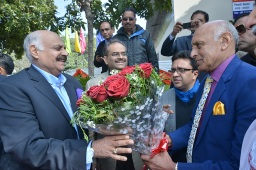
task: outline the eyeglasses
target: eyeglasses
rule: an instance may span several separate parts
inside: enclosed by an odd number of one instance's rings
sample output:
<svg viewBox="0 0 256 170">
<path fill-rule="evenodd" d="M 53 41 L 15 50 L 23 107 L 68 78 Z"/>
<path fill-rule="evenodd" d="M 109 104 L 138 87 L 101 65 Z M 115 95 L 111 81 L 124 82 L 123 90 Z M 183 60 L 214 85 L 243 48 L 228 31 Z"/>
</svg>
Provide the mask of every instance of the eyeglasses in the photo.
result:
<svg viewBox="0 0 256 170">
<path fill-rule="evenodd" d="M 242 24 L 238 26 L 237 25 L 236 29 L 239 35 L 244 34 L 246 31 L 246 29 L 244 25 Z"/>
<path fill-rule="evenodd" d="M 173 73 L 177 72 L 179 74 L 183 74 L 187 71 L 191 71 L 192 70 L 192 71 L 196 69 L 188 69 L 184 68 L 180 68 L 174 69 L 176 68 L 170 68 L 172 69 L 167 71 Z"/>
<path fill-rule="evenodd" d="M 135 19 L 131 17 L 126 17 L 128 18 L 122 18 L 123 21 L 129 21 L 127 20 L 132 21 Z"/>
<path fill-rule="evenodd" d="M 114 57 L 127 56 L 126 52 L 120 52 L 122 53 L 116 52 L 114 52 L 110 55 Z"/>
</svg>

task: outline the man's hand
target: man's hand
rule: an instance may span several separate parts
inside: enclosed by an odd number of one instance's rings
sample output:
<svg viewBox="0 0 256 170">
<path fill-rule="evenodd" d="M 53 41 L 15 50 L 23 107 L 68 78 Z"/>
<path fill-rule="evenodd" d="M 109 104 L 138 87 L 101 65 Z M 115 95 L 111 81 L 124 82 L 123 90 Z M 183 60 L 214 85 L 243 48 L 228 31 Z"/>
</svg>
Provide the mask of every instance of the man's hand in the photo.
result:
<svg viewBox="0 0 256 170">
<path fill-rule="evenodd" d="M 173 37 L 177 37 L 175 36 L 183 29 L 182 24 L 181 22 L 177 22 L 174 26 L 173 30 L 171 34 Z"/>
<path fill-rule="evenodd" d="M 103 60 L 103 58 L 98 55 L 96 57 L 96 61 L 98 62 L 102 62 Z"/>
<path fill-rule="evenodd" d="M 172 145 L 172 141 L 169 135 L 167 134 L 165 134 L 165 138 L 167 138 L 168 142 L 168 147 L 171 147 Z"/>
<path fill-rule="evenodd" d="M 127 135 L 118 135 L 116 136 L 109 136 L 102 138 L 104 139 L 99 139 L 95 141 L 92 143 L 92 147 L 94 150 L 94 157 L 97 158 L 104 158 L 108 157 L 112 158 L 116 160 L 125 161 L 128 159 L 124 156 L 118 155 L 120 154 L 129 153 L 133 152 L 131 148 L 125 148 L 120 146 L 125 146 L 134 144 L 133 140 L 128 138 L 130 137 Z"/>
<path fill-rule="evenodd" d="M 172 160 L 167 151 L 163 152 L 162 152 L 156 155 L 152 158 L 151 159 L 149 155 L 141 155 L 141 157 L 144 162 L 149 168 L 151 170 L 174 170 L 176 165 Z"/>
<path fill-rule="evenodd" d="M 171 105 L 165 104 L 163 106 L 163 111 L 167 113 L 172 114 L 175 112 L 169 108 L 171 108 Z"/>
</svg>

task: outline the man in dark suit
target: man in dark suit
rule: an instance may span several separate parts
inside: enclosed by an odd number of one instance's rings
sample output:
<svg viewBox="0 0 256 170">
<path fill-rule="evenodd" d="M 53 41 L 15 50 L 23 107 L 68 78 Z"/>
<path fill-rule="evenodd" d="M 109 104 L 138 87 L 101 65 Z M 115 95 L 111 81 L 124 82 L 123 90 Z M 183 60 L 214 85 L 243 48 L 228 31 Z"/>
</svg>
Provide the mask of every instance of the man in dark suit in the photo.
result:
<svg viewBox="0 0 256 170">
<path fill-rule="evenodd" d="M 77 110 L 76 102 L 78 98 L 77 89 L 82 88 L 80 83 L 74 77 L 61 73 L 65 68 L 65 63 L 68 56 L 64 44 L 59 36 L 55 33 L 45 30 L 41 30 L 30 33 L 24 40 L 24 48 L 27 56 L 31 63 L 31 67 L 7 78 L 0 84 L 1 93 L 0 94 L 0 132 L 4 148 L 4 153 L 1 159 L 0 169 L 30 170 L 35 169 L 47 169 L 51 170 L 62 169 L 90 169 L 90 164 L 92 161 L 92 157 L 99 158 L 110 157 L 117 160 L 126 160 L 127 158 L 117 154 L 127 153 L 131 153 L 131 148 L 120 147 L 134 143 L 127 135 L 113 136 L 94 141 L 84 141 L 81 131 L 78 126 L 73 126 L 70 122 L 73 112 Z"/>
<path fill-rule="evenodd" d="M 194 120 L 175 131 L 170 133 L 169 145 L 172 146 L 172 151 L 188 146 L 192 146 L 192 151 L 188 147 L 187 158 L 192 163 L 174 163 L 169 156 L 167 152 L 163 152 L 157 155 L 152 159 L 145 155 L 142 158 L 151 170 L 159 169 L 168 170 L 180 169 L 178 170 L 211 170 L 215 169 L 236 170 L 239 168 L 239 162 L 243 137 L 249 126 L 256 117 L 256 105 L 252 101 L 256 96 L 255 83 L 256 85 L 256 68 L 240 60 L 235 54 L 235 48 L 238 37 L 237 31 L 232 24 L 226 21 L 215 21 L 204 24 L 196 31 L 192 41 L 193 49 L 190 55 L 196 60 L 199 70 L 207 71 L 213 80 L 208 97 L 203 96 L 205 80 L 201 84 L 198 92 L 198 96 L 194 110 L 192 115 Z M 194 141 L 188 144 L 192 136 L 194 133 Z M 198 107 L 199 108 L 203 108 L 200 116 Z M 198 129 L 194 128 L 197 123 Z"/>
<path fill-rule="evenodd" d="M 183 25 L 181 22 L 177 22 L 174 26 L 172 33 L 166 38 L 162 46 L 161 50 L 161 54 L 164 56 L 172 56 L 176 53 L 182 51 L 187 50 L 191 51 L 192 49 L 191 41 L 194 33 L 200 26 L 209 21 L 209 15 L 205 11 L 197 10 L 191 15 L 191 25 L 190 32 L 191 30 L 191 35 L 183 36 L 176 38 L 177 34 L 182 31 L 183 27 Z M 198 78 L 201 83 L 202 80 L 206 74 L 205 72 L 200 72 Z"/>
<path fill-rule="evenodd" d="M 94 59 L 94 63 L 95 67 L 102 67 L 102 69 L 101 73 L 104 73 L 108 71 L 108 67 L 104 61 L 103 59 L 104 55 L 103 53 L 104 47 L 107 41 L 109 41 L 112 37 L 115 30 L 113 26 L 112 26 L 110 22 L 105 22 L 107 21 L 100 23 L 100 32 L 102 36 L 103 36 L 105 40 L 101 41 L 99 44 L 95 53 Z"/>
<path fill-rule="evenodd" d="M 161 50 L 161 54 L 164 56 L 171 56 L 175 54 L 177 52 L 187 50 L 191 51 L 192 49 L 191 40 L 192 42 L 192 37 L 194 33 L 200 26 L 209 21 L 209 15 L 205 12 L 200 10 L 196 10 L 191 16 L 191 25 L 190 32 L 191 30 L 191 35 L 185 36 L 183 36 L 176 38 L 177 34 L 182 31 L 183 27 L 183 25 L 181 22 L 177 22 L 174 26 L 172 33 L 167 37 L 162 46 Z"/>
<path fill-rule="evenodd" d="M 4 80 L 6 77 L 1 75 L 0 76 L 0 81 Z"/>
</svg>

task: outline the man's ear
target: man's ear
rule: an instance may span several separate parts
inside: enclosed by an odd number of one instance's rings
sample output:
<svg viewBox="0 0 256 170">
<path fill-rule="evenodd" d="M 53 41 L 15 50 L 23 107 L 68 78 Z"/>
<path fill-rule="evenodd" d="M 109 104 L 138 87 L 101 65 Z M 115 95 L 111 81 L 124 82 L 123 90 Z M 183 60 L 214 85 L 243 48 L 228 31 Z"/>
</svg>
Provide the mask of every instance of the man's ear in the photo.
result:
<svg viewBox="0 0 256 170">
<path fill-rule="evenodd" d="M 0 74 L 1 76 L 3 72 L 3 68 L 1 67 L 0 67 Z"/>
<path fill-rule="evenodd" d="M 0 75 L 8 75 L 6 71 L 3 67 L 0 66 Z"/>
<path fill-rule="evenodd" d="M 38 55 L 38 51 L 35 46 L 36 45 L 31 45 L 29 48 L 30 52 L 34 59 L 35 58 L 39 58 Z"/>
<path fill-rule="evenodd" d="M 220 42 L 221 44 L 221 50 L 223 51 L 230 45 L 231 41 L 231 34 L 227 32 L 225 33 L 221 36 Z"/>
<path fill-rule="evenodd" d="M 103 59 L 106 65 L 108 65 L 107 60 L 107 56 L 104 56 Z"/>
<path fill-rule="evenodd" d="M 198 70 L 194 70 L 193 73 L 193 79 L 196 80 L 199 74 L 199 71 Z"/>
</svg>

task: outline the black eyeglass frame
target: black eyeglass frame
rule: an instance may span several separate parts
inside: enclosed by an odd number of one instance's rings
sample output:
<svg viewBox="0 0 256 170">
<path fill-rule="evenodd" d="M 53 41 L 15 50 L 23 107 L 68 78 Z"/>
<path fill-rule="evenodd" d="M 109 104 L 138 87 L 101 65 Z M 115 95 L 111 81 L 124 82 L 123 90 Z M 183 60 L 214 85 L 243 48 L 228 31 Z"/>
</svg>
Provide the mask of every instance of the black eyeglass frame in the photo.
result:
<svg viewBox="0 0 256 170">
<path fill-rule="evenodd" d="M 170 69 L 172 70 L 168 70 L 169 73 L 170 71 L 173 75 L 176 71 L 179 75 L 179 73 L 182 74 L 183 74 L 188 71 L 194 71 L 197 69 L 193 69 L 179 68 L 175 69 L 175 68 Z"/>
<path fill-rule="evenodd" d="M 129 17 L 125 17 L 121 19 L 124 21 L 129 21 L 127 20 L 131 21 L 134 21 L 135 19 L 136 18 Z"/>
</svg>

